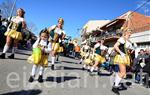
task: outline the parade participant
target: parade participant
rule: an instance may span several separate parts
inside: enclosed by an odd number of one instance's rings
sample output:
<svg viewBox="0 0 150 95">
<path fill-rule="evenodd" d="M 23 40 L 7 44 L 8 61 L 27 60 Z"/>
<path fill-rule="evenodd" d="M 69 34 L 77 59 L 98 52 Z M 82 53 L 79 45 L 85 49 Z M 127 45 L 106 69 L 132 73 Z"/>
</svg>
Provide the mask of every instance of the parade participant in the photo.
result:
<svg viewBox="0 0 150 95">
<path fill-rule="evenodd" d="M 21 8 L 20 7 L 17 11 L 17 16 L 12 17 L 11 20 L 11 21 L 6 32 L 5 33 L 6 39 L 6 43 L 4 47 L 3 52 L 0 56 L 0 58 L 5 59 L 5 55 L 9 48 L 12 43 L 13 43 L 12 52 L 13 53 L 9 56 L 7 57 L 13 59 L 14 59 L 15 50 L 17 49 L 17 45 L 20 40 L 22 40 L 22 33 L 21 33 L 23 28 L 26 28 L 26 23 L 24 17 L 25 11 Z"/>
<path fill-rule="evenodd" d="M 59 18 L 58 20 L 58 24 L 56 25 L 55 25 L 52 26 L 48 29 L 50 33 L 50 37 L 52 42 L 52 50 L 51 55 L 52 57 L 51 58 L 52 64 L 51 69 L 54 70 L 54 68 L 55 58 L 59 50 L 60 48 L 61 50 L 60 45 L 61 41 L 65 38 L 65 33 L 63 28 L 64 22 L 63 18 Z"/>
<path fill-rule="evenodd" d="M 83 45 L 81 49 L 81 55 L 80 53 L 81 57 L 79 65 L 80 63 L 81 65 L 86 58 L 87 57 L 89 56 L 90 50 L 90 46 L 89 46 L 87 41 L 86 40 L 81 44 Z M 83 69 L 84 71 L 87 66 L 87 64 L 83 64 L 82 70 Z"/>
<path fill-rule="evenodd" d="M 106 51 L 108 48 L 107 47 L 103 45 L 104 41 L 104 39 L 102 39 L 96 43 L 93 50 L 93 55 L 95 56 L 94 60 L 95 62 L 93 66 L 91 67 L 90 72 L 93 72 L 95 68 L 96 69 L 98 70 L 98 65 L 104 63 L 106 61 L 105 58 Z"/>
<path fill-rule="evenodd" d="M 84 49 L 87 42 L 85 39 L 81 44 L 81 53 L 80 51 L 81 58 L 79 64 L 82 64 L 84 57 L 84 50 L 86 49 Z"/>
<path fill-rule="evenodd" d="M 109 54 L 110 58 L 110 72 L 118 72 L 118 68 L 119 68 L 117 64 L 114 64 L 114 59 L 117 53 L 115 49 L 113 48 L 112 48 Z"/>
<path fill-rule="evenodd" d="M 132 44 L 129 40 L 131 34 L 131 30 L 129 29 L 125 31 L 124 32 L 122 36 L 123 37 L 120 37 L 116 43 L 115 42 L 114 48 L 117 52 L 117 54 L 114 59 L 114 63 L 118 64 L 119 66 L 119 71 L 120 72 L 116 73 L 115 78 L 114 87 L 113 85 L 112 90 L 116 95 L 120 95 L 118 88 L 119 86 L 120 81 L 126 76 L 126 66 L 129 66 L 130 64 L 130 59 L 128 51 L 129 47 L 131 47 Z"/>
<path fill-rule="evenodd" d="M 48 66 L 48 59 L 49 53 L 51 50 L 51 42 L 48 41 L 49 35 L 49 33 L 47 29 L 43 29 L 40 33 L 40 36 L 33 45 L 33 54 L 28 58 L 28 62 L 31 63 L 35 64 L 33 65 L 31 75 L 29 79 L 29 82 L 33 82 L 34 80 L 35 74 L 37 70 L 38 66 L 40 68 L 39 73 L 38 83 L 39 82 L 43 82 L 43 78 L 44 68 Z"/>
<path fill-rule="evenodd" d="M 82 68 L 82 70 L 85 70 L 87 66 L 87 70 L 89 73 L 91 66 L 93 66 L 93 60 L 94 62 L 93 58 L 94 60 L 92 52 L 92 48 L 90 48 L 86 54 L 85 54 L 83 62 L 84 64 Z"/>
</svg>

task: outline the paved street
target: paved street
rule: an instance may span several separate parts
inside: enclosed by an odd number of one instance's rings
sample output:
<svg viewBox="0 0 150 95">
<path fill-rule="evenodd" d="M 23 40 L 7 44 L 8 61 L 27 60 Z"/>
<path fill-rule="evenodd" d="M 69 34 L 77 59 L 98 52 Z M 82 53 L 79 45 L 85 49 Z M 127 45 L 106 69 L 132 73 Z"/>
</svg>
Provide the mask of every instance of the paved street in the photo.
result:
<svg viewBox="0 0 150 95">
<path fill-rule="evenodd" d="M 60 57 L 60 62 L 57 62 L 56 67 L 54 71 L 51 70 L 50 67 L 46 68 L 44 76 L 44 83 L 39 83 L 35 80 L 33 83 L 28 83 L 28 79 L 30 75 L 31 67 L 32 69 L 32 64 L 27 63 L 26 59 L 27 59 L 30 53 L 28 50 L 28 52 L 24 51 L 19 51 L 20 53 L 16 55 L 16 59 L 0 59 L 0 95 L 114 95 L 111 91 L 111 84 L 112 76 L 110 76 L 108 72 L 103 70 L 101 76 L 97 76 L 97 75 L 90 76 L 88 72 L 80 70 L 82 65 L 78 64 L 74 64 L 78 62 L 78 60 L 73 59 L 64 57 Z M 120 91 L 121 95 L 150 95 L 150 89 L 148 89 L 142 86 L 143 85 L 136 84 L 131 80 L 125 80 L 124 82 L 130 81 L 133 84 L 126 90 Z M 36 79 L 37 79 L 38 75 L 37 73 Z M 9 55 L 9 54 L 10 53 L 6 54 Z"/>
</svg>

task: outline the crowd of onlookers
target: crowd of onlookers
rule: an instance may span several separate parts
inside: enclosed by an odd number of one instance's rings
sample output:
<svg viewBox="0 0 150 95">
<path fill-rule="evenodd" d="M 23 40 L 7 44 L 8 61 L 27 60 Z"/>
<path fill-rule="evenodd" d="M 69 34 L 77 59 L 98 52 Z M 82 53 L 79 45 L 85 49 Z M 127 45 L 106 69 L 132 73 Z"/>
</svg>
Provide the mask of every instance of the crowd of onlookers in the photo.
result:
<svg viewBox="0 0 150 95">
<path fill-rule="evenodd" d="M 139 51 L 137 56 L 135 56 L 135 51 L 133 54 L 131 58 L 131 64 L 128 68 L 127 66 L 127 72 L 130 72 L 134 74 L 134 78 L 132 75 L 132 79 L 133 77 L 136 83 L 141 83 L 141 82 L 145 84 L 146 82 L 146 77 L 148 77 L 147 80 L 148 81 L 149 81 L 148 79 L 150 79 L 149 75 L 150 77 L 150 49 L 140 49 L 140 51 Z M 111 57 L 106 56 L 107 61 L 103 64 L 101 66 L 112 72 L 113 71 L 118 72 L 119 68 L 118 66 L 113 64 L 113 57 L 109 56 Z M 142 75 L 145 74 L 145 76 Z M 150 84 L 149 85 L 150 87 Z"/>
<path fill-rule="evenodd" d="M 1 14 L 0 16 L 0 40 L 1 44 L 0 42 L 0 47 L 4 46 L 5 42 L 5 38 L 4 34 L 7 29 L 7 27 L 3 24 L 5 24 L 3 19 L 2 18 Z"/>
<path fill-rule="evenodd" d="M 149 77 L 150 73 L 150 50 L 149 49 L 145 49 L 144 51 L 144 49 L 140 49 L 140 50 L 137 57 L 135 59 L 134 57 L 132 68 L 134 70 L 135 76 L 135 82 L 139 83 L 141 79 L 141 77 L 139 76 L 141 76 L 139 72 L 142 71 L 142 72 L 146 72 L 148 75 Z"/>
<path fill-rule="evenodd" d="M 68 40 L 70 41 L 64 41 L 63 44 L 64 51 L 62 53 L 64 56 L 71 57 L 78 59 L 80 58 L 80 47 L 77 43 L 77 42 L 70 39 Z"/>
</svg>

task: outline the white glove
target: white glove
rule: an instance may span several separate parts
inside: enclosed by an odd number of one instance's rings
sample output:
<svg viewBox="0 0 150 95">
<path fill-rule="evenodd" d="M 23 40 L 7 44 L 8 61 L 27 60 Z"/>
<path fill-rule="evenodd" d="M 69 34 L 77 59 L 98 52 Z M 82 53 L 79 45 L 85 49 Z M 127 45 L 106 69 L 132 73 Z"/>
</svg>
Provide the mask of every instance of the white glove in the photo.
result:
<svg viewBox="0 0 150 95">
<path fill-rule="evenodd" d="M 124 58 L 125 58 L 125 54 L 122 52 L 120 52 L 121 57 Z"/>
</svg>

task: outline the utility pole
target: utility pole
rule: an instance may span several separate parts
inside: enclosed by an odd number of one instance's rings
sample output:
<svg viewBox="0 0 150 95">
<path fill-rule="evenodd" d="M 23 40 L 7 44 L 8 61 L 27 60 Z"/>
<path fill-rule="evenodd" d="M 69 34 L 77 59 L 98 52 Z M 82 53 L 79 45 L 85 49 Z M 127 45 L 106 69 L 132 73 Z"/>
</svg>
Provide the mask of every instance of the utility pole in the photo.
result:
<svg viewBox="0 0 150 95">
<path fill-rule="evenodd" d="M 2 20 L 1 9 L 0 10 L 0 27 L 2 24 Z"/>
<path fill-rule="evenodd" d="M 14 9 L 14 8 L 16 4 L 17 0 L 14 0 L 14 1 L 11 11 L 9 21 L 11 20 Z"/>
</svg>

